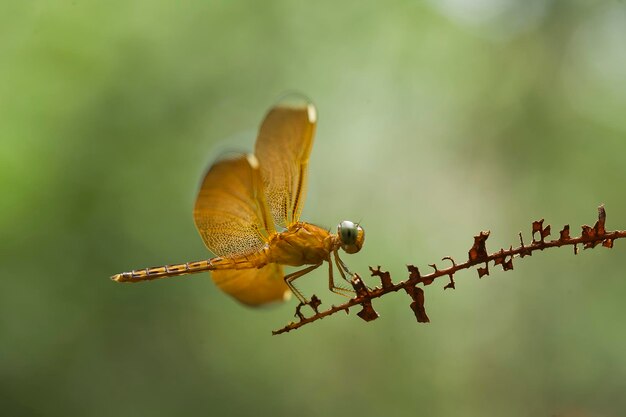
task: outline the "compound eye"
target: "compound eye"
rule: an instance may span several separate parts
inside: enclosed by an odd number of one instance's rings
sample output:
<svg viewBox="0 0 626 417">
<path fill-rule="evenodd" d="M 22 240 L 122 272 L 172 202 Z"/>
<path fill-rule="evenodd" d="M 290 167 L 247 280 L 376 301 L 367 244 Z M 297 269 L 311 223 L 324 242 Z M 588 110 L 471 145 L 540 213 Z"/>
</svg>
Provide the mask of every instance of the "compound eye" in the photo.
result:
<svg viewBox="0 0 626 417">
<path fill-rule="evenodd" d="M 358 232 L 358 226 L 353 223 L 354 222 L 348 221 L 342 221 L 338 227 L 338 233 L 342 243 L 345 245 L 352 245 L 356 243 Z"/>
</svg>

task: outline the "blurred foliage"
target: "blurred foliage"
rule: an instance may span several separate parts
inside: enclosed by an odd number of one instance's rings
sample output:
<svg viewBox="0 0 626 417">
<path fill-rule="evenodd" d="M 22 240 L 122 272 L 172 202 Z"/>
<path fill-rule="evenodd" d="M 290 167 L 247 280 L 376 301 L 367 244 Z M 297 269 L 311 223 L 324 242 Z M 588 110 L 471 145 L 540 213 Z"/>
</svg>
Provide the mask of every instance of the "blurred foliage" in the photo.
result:
<svg viewBox="0 0 626 417">
<path fill-rule="evenodd" d="M 344 260 L 364 276 L 368 265 L 381 264 L 399 278 L 408 262 L 422 267 L 447 255 L 464 256 L 476 231 L 491 229 L 490 250 L 516 242 L 517 231 L 543 216 L 552 225 L 594 223 L 596 205 L 606 203 L 610 229 L 626 228 L 625 156 L 626 148 L 626 6 L 620 1 L 508 0 L 436 0 L 420 2 L 160 1 L 32 1 L 0 4 L 0 260 L 0 404 L 5 415 L 256 415 L 618 416 L 626 409 L 626 333 L 620 317 L 625 290 L 623 246 L 572 256 L 570 249 L 533 256 L 507 274 L 495 273 L 478 281 L 473 273 L 458 274 L 456 291 L 427 290 L 431 325 L 416 325 L 403 293 L 380 301 L 381 319 L 368 324 L 353 316 L 337 316 L 285 336 L 271 337 L 269 332 L 291 319 L 295 302 L 257 311 L 240 306 L 214 288 L 207 274 L 132 286 L 111 283 L 107 276 L 130 268 L 207 258 L 190 216 L 197 185 L 206 166 L 225 149 L 251 150 L 260 118 L 278 96 L 291 89 L 305 92 L 317 103 L 320 119 L 310 167 L 311 182 L 303 219 L 331 228 L 344 218 L 362 221 L 368 237 L 363 251 Z M 324 270 L 303 278 L 299 288 L 329 303 L 338 302 L 326 289 Z"/>
</svg>

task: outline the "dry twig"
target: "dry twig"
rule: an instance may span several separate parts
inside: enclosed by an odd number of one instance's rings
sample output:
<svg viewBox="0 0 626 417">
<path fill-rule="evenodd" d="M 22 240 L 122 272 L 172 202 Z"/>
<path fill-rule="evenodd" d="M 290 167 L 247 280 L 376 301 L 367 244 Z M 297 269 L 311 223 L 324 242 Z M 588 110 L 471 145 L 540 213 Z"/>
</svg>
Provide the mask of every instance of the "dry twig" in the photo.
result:
<svg viewBox="0 0 626 417">
<path fill-rule="evenodd" d="M 485 265 L 477 268 L 479 278 L 489 274 L 489 262 L 493 261 L 493 266 L 501 265 L 504 271 L 513 270 L 513 258 L 518 257 L 531 256 L 534 251 L 569 245 L 573 246 L 574 254 L 578 253 L 579 245 L 583 245 L 583 249 L 593 248 L 599 244 L 607 248 L 612 248 L 614 240 L 626 237 L 626 231 L 605 231 L 606 213 L 603 204 L 598 209 L 598 219 L 593 227 L 583 225 L 581 236 L 571 238 L 569 225 L 564 226 L 558 239 L 548 241 L 544 240 L 550 235 L 550 225 L 543 227 L 543 219 L 532 223 L 532 242 L 525 246 L 521 233 L 519 234 L 520 246 L 516 248 L 502 249 L 491 254 L 487 253 L 486 244 L 490 231 L 483 231 L 474 237 L 474 243 L 468 253 L 468 261 L 458 264 L 449 256 L 442 258 L 453 264 L 445 269 L 438 269 L 434 263 L 430 265 L 435 271 L 423 276 L 416 266 L 407 265 L 409 275 L 407 280 L 396 283 L 393 282 L 389 273 L 381 270 L 380 266 L 374 268 L 370 267 L 371 275 L 379 278 L 382 286 L 371 289 L 367 288 L 358 274 L 353 275 L 352 284 L 357 296 L 342 304 L 320 312 L 321 300 L 314 295 L 308 304 L 314 311 L 313 315 L 305 317 L 301 310 L 304 304 L 299 305 L 296 310 L 297 322 L 292 322 L 281 329 L 271 332 L 275 335 L 291 331 L 340 311 L 348 312 L 350 308 L 360 305 L 362 310 L 356 314 L 365 321 L 375 320 L 379 316 L 372 306 L 372 300 L 392 292 L 404 289 L 412 300 L 410 306 L 418 322 L 425 323 L 430 321 L 424 308 L 424 290 L 417 285 L 428 286 L 440 277 L 446 276 L 450 279 L 443 289 L 455 288 L 454 274 L 459 271 L 483 264 Z"/>
</svg>

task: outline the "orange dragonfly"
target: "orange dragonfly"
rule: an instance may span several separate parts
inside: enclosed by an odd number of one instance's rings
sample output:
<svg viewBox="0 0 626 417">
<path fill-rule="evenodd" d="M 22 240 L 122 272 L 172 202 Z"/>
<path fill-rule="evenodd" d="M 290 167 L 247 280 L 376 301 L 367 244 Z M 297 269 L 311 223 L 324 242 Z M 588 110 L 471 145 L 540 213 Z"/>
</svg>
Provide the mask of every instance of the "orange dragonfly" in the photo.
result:
<svg viewBox="0 0 626 417">
<path fill-rule="evenodd" d="M 335 285 L 332 258 L 342 278 L 347 281 L 352 274 L 337 253 L 340 248 L 348 254 L 358 253 L 364 242 L 364 231 L 360 225 L 349 221 L 339 223 L 336 234 L 316 225 L 300 221 L 300 215 L 304 204 L 309 156 L 312 148 L 317 116 L 315 105 L 302 97 L 292 95 L 277 103 L 267 114 L 260 128 L 254 154 L 240 155 L 219 160 L 210 167 L 202 183 L 194 206 L 194 219 L 196 227 L 206 247 L 217 256 L 208 260 L 140 269 L 117 274 L 110 278 L 118 282 L 136 282 L 207 271 L 211 271 L 212 279 L 219 288 L 243 303 L 253 306 L 288 299 L 293 292 L 302 304 L 308 301 L 293 285 L 293 281 L 328 262 L 329 290 L 348 297 L 354 291 Z M 307 267 L 284 276 L 283 265 Z"/>
</svg>

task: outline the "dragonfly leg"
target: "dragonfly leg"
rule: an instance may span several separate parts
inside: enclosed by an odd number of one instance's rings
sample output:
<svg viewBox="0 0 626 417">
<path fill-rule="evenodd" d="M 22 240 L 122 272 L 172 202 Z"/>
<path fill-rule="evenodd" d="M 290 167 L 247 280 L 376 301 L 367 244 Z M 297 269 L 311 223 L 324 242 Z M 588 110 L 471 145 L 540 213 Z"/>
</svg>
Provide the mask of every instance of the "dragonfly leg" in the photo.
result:
<svg viewBox="0 0 626 417">
<path fill-rule="evenodd" d="M 337 294 L 350 298 L 352 298 L 354 291 L 347 288 L 340 287 L 335 285 L 333 275 L 333 268 L 332 263 L 329 259 L 328 265 L 329 263 L 329 290 Z M 343 278 L 346 279 L 342 271 L 338 265 L 338 268 Z"/>
<path fill-rule="evenodd" d="M 351 272 L 347 266 L 342 260 L 339 256 L 338 250 L 334 252 L 335 257 L 335 261 L 337 265 L 338 268 L 342 274 L 342 276 L 345 280 L 351 284 L 353 284 L 345 276 L 343 270 L 347 274 L 351 276 L 354 276 L 355 274 Z M 368 286 L 365 287 L 369 290 L 371 290 L 372 289 Z"/>
<path fill-rule="evenodd" d="M 340 258 L 337 250 L 335 250 L 334 253 L 335 261 L 337 268 L 339 271 L 342 277 L 346 282 L 351 283 L 351 281 L 346 277 L 346 273 L 351 276 L 354 274 L 348 269 L 348 268 L 344 262 Z"/>
<path fill-rule="evenodd" d="M 323 263 L 318 263 L 320 264 L 313 265 L 298 271 L 292 273 L 285 276 L 284 279 L 287 285 L 293 293 L 299 300 L 303 304 L 309 303 L 299 290 L 296 289 L 292 283 L 294 280 L 314 270 L 319 267 Z"/>
<path fill-rule="evenodd" d="M 349 275 L 354 277 L 355 274 L 351 272 L 347 266 L 341 259 L 337 251 L 335 251 L 335 260 L 340 271 L 341 272 L 342 270 Z M 371 289 L 368 285 L 364 286 L 369 290 L 371 290 Z M 343 278 L 347 280 L 345 276 L 344 277 L 342 273 Z M 353 282 L 349 281 L 347 281 L 351 284 Z"/>
</svg>

